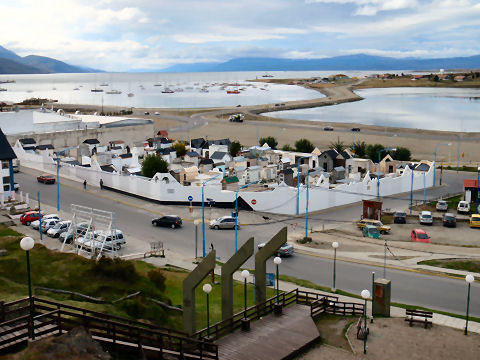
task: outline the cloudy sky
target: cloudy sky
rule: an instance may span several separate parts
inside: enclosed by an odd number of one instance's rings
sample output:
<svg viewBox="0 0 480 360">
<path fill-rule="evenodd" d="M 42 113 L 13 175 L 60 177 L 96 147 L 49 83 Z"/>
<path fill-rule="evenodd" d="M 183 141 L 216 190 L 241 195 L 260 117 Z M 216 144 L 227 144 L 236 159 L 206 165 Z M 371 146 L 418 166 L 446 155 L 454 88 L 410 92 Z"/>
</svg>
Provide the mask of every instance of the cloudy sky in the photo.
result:
<svg viewBox="0 0 480 360">
<path fill-rule="evenodd" d="M 198 0 L 0 0 L 0 44 L 22 56 L 33 54 L 53 57 L 70 63 L 114 71 L 125 71 L 141 69 L 160 69 L 179 63 L 224 61 L 237 57 L 317 58 L 358 53 L 398 57 L 450 57 L 480 54 L 480 0 Z"/>
</svg>

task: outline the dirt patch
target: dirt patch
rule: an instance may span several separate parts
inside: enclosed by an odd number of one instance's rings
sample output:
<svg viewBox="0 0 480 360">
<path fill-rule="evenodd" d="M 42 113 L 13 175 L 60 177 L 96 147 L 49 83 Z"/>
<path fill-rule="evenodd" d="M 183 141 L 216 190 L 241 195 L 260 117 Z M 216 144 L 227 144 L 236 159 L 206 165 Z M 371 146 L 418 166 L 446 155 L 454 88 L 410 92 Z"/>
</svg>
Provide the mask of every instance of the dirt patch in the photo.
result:
<svg viewBox="0 0 480 360">
<path fill-rule="evenodd" d="M 322 342 L 335 347 L 351 352 L 352 350 L 345 335 L 347 329 L 356 319 L 349 317 L 344 317 L 332 315 L 320 317 L 316 322 L 316 324 L 322 339 Z"/>
</svg>

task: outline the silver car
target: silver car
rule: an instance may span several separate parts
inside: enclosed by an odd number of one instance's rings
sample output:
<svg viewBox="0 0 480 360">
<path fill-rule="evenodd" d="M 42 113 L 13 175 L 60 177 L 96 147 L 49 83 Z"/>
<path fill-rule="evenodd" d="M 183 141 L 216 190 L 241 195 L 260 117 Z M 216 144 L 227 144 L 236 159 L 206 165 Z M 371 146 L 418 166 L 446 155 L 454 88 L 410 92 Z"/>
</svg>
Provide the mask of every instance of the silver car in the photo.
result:
<svg viewBox="0 0 480 360">
<path fill-rule="evenodd" d="M 432 225 L 433 223 L 433 219 L 432 215 L 430 211 L 422 211 L 419 215 L 419 220 L 420 224 L 425 224 Z"/>
<path fill-rule="evenodd" d="M 54 227 L 53 227 L 47 230 L 47 235 L 54 238 L 59 238 L 62 233 L 67 231 L 69 227 L 70 225 L 71 227 L 71 221 L 69 220 L 65 221 L 58 222 Z"/>
<path fill-rule="evenodd" d="M 225 216 L 221 217 L 211 221 L 209 225 L 210 228 L 218 230 L 219 229 L 235 229 L 235 218 L 230 216 Z M 237 224 L 237 229 L 239 229 L 239 224 Z"/>
<path fill-rule="evenodd" d="M 447 202 L 443 200 L 439 200 L 438 202 L 437 200 L 436 209 L 438 211 L 447 211 L 448 209 L 448 204 Z"/>
<path fill-rule="evenodd" d="M 291 245 L 287 243 L 284 243 L 277 251 L 275 254 L 275 256 L 284 257 L 288 256 L 292 256 L 294 253 L 294 247 Z M 266 244 L 267 243 L 261 243 L 257 246 L 259 250 L 263 248 Z"/>
</svg>

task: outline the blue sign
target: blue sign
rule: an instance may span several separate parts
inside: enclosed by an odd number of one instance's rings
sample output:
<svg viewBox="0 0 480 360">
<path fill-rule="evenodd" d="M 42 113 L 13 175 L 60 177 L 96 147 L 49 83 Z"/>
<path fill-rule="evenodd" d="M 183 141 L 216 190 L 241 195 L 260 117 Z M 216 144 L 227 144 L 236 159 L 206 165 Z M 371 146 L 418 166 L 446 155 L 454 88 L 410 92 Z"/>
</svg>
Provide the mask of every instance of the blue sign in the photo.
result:
<svg viewBox="0 0 480 360">
<path fill-rule="evenodd" d="M 275 286 L 275 282 L 274 280 L 275 278 L 274 273 L 266 273 L 266 286 Z"/>
<path fill-rule="evenodd" d="M 191 201 L 189 202 L 193 201 L 193 196 L 189 195 L 191 196 L 188 196 L 188 201 Z"/>
</svg>

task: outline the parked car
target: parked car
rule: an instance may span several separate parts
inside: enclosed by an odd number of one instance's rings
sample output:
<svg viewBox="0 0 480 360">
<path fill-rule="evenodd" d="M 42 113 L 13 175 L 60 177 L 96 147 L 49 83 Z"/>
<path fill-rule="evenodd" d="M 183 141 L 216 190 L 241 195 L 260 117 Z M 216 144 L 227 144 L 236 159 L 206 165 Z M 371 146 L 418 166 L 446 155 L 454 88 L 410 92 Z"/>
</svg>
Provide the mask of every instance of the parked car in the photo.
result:
<svg viewBox="0 0 480 360">
<path fill-rule="evenodd" d="M 182 220 L 179 216 L 175 215 L 167 215 L 159 218 L 156 218 L 152 220 L 152 225 L 157 226 L 167 227 L 171 227 L 172 229 L 177 228 L 182 226 Z"/>
<path fill-rule="evenodd" d="M 457 208 L 457 212 L 460 213 L 464 213 L 468 214 L 470 211 L 470 203 L 466 201 L 460 201 L 458 204 Z"/>
<path fill-rule="evenodd" d="M 71 225 L 71 221 L 69 220 L 65 221 L 63 221 L 57 222 L 57 224 L 51 228 L 47 230 L 47 235 L 54 238 L 59 238 L 62 233 L 67 231 Z"/>
<path fill-rule="evenodd" d="M 18 183 L 14 182 L 14 191 L 16 192 L 20 190 L 20 185 Z"/>
<path fill-rule="evenodd" d="M 85 240 L 84 246 L 86 250 L 90 251 L 94 249 L 101 250 L 103 245 L 103 249 L 109 250 L 113 250 L 117 251 L 121 249 L 121 246 L 126 244 L 126 240 L 122 231 L 118 229 L 114 231 L 95 231 L 93 239 Z"/>
<path fill-rule="evenodd" d="M 455 214 L 451 213 L 445 213 L 443 217 L 443 226 L 448 227 L 456 227 L 456 218 Z M 479 224 L 480 226 L 480 223 Z"/>
<path fill-rule="evenodd" d="M 42 218 L 41 230 L 44 234 L 45 233 L 51 228 L 55 226 L 61 220 L 57 219 L 49 219 L 43 220 Z"/>
<path fill-rule="evenodd" d="M 480 215 L 478 214 L 472 214 L 470 218 L 470 227 L 473 228 L 480 227 Z"/>
<path fill-rule="evenodd" d="M 360 128 L 356 127 L 350 129 L 352 130 L 350 131 L 355 132 L 360 132 Z"/>
<path fill-rule="evenodd" d="M 294 253 L 294 247 L 291 245 L 287 243 L 284 243 L 277 251 L 275 254 L 275 256 L 284 257 L 288 256 L 292 256 Z M 257 245 L 258 249 L 258 250 L 262 249 L 266 244 L 267 243 L 261 243 Z"/>
<path fill-rule="evenodd" d="M 380 238 L 380 233 L 376 226 L 372 225 L 367 225 L 362 229 L 363 237 L 367 237 L 376 239 Z"/>
<path fill-rule="evenodd" d="M 64 241 L 68 244 L 72 242 L 73 240 L 73 234 L 75 229 L 76 236 L 77 235 L 81 235 L 86 233 L 87 229 L 90 231 L 94 229 L 92 227 L 88 222 L 83 222 L 78 224 L 77 224 L 70 227 L 68 231 L 63 232 L 60 236 L 59 239 L 60 242 L 64 242 Z M 89 230 L 89 225 L 90 225 L 90 229 Z"/>
<path fill-rule="evenodd" d="M 438 211 L 447 211 L 448 209 L 448 204 L 447 202 L 443 200 L 439 200 L 438 202 L 437 200 L 436 209 Z"/>
<path fill-rule="evenodd" d="M 334 129 L 334 128 L 330 126 L 327 126 L 322 130 L 327 131 L 333 131 Z"/>
<path fill-rule="evenodd" d="M 143 115 L 149 115 L 151 114 L 147 111 L 143 113 L 145 114 Z"/>
<path fill-rule="evenodd" d="M 58 215 L 56 214 L 50 214 L 46 215 L 42 215 L 41 222 L 42 220 L 42 224 L 47 221 L 50 220 L 55 220 L 60 221 L 60 219 Z M 31 227 L 34 229 L 38 230 L 40 226 L 40 219 L 39 219 L 32 222 L 31 223 Z"/>
<path fill-rule="evenodd" d="M 55 184 L 56 180 L 54 176 L 52 175 L 47 174 L 43 174 L 37 177 L 37 181 L 40 183 L 49 184 Z"/>
<path fill-rule="evenodd" d="M 404 212 L 395 212 L 394 217 L 394 223 L 401 224 L 406 224 L 406 213 Z"/>
<path fill-rule="evenodd" d="M 422 211 L 419 215 L 419 220 L 420 224 L 434 225 L 433 224 L 433 220 L 432 213 L 429 211 Z"/>
<path fill-rule="evenodd" d="M 230 216 L 225 216 L 221 217 L 211 221 L 209 225 L 210 229 L 216 229 L 214 230 L 223 229 L 234 229 L 235 227 L 235 218 Z M 237 229 L 240 227 L 237 223 Z"/>
<path fill-rule="evenodd" d="M 157 111 L 153 114 L 156 115 L 160 115 L 160 112 Z"/>
<path fill-rule="evenodd" d="M 424 230 L 420 229 L 413 229 L 411 233 L 411 240 L 417 242 L 421 242 L 430 243 L 430 238 Z"/>
<path fill-rule="evenodd" d="M 20 222 L 24 225 L 28 226 L 34 221 L 39 220 L 41 215 L 40 212 L 36 211 L 29 211 L 20 216 Z"/>
<path fill-rule="evenodd" d="M 386 234 L 390 232 L 391 228 L 390 226 L 386 225 L 384 225 L 381 221 L 372 219 L 361 219 L 357 224 L 358 229 L 362 229 L 367 225 L 371 225 L 376 226 L 380 233 L 382 234 Z"/>
</svg>

